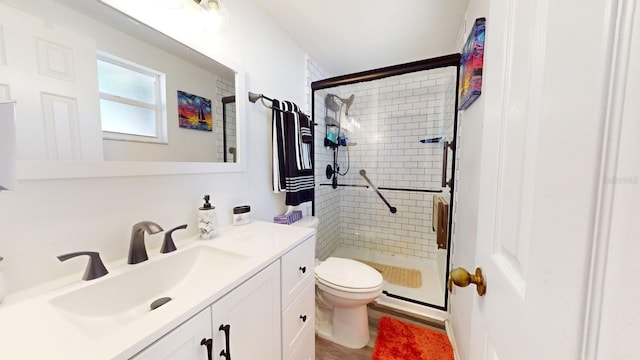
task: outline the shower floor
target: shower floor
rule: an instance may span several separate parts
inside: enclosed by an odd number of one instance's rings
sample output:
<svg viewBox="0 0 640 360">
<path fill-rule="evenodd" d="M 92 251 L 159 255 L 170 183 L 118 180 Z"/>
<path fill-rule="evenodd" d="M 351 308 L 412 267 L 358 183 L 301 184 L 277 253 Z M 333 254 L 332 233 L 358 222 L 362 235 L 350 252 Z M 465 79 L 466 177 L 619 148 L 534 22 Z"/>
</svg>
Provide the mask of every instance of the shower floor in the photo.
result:
<svg viewBox="0 0 640 360">
<path fill-rule="evenodd" d="M 421 272 L 422 280 L 422 286 L 418 288 L 411 288 L 389 283 L 385 281 L 383 286 L 383 290 L 391 294 L 434 305 L 440 306 L 444 306 L 444 281 L 435 260 L 414 260 L 403 257 L 387 255 L 378 253 L 366 248 L 338 247 L 330 256 L 337 257 L 365 260 L 387 265 L 416 269 Z"/>
</svg>

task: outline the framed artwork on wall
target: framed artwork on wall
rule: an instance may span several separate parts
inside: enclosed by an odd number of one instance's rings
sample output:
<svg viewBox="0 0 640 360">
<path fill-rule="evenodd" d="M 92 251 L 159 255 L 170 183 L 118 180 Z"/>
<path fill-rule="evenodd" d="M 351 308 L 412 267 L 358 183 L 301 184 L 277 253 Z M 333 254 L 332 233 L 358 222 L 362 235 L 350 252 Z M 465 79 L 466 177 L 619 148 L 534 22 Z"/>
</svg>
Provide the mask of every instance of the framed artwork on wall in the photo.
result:
<svg viewBox="0 0 640 360">
<path fill-rule="evenodd" d="M 212 131 L 212 115 L 211 100 L 200 96 L 181 91 L 177 91 L 178 101 L 178 107 L 179 127 L 184 128 L 207 131 Z"/>
<path fill-rule="evenodd" d="M 458 110 L 466 110 L 481 94 L 485 31 L 485 18 L 477 18 L 462 51 L 461 57 L 459 93 L 459 103 Z"/>
</svg>

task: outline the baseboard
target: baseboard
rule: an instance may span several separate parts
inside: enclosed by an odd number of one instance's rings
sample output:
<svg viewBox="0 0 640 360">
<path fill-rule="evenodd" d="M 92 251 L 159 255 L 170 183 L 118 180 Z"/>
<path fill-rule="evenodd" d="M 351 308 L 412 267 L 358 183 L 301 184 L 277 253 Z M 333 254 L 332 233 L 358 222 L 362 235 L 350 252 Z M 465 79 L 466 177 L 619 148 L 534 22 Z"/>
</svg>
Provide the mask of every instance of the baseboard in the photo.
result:
<svg viewBox="0 0 640 360">
<path fill-rule="evenodd" d="M 453 329 L 451 328 L 451 324 L 448 319 L 446 320 L 445 321 L 445 329 L 450 342 L 453 349 L 454 355 L 454 359 L 457 360 L 461 360 L 458 351 L 454 335 Z"/>
</svg>

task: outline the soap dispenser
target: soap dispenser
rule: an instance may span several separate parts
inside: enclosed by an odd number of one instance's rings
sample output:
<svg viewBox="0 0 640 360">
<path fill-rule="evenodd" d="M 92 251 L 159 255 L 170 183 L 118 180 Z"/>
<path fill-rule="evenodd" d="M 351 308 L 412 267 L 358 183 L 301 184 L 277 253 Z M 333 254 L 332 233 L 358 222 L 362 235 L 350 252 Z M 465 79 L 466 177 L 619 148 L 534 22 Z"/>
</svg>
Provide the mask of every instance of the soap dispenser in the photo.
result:
<svg viewBox="0 0 640 360">
<path fill-rule="evenodd" d="M 212 239 L 214 234 L 218 227 L 218 223 L 215 208 L 209 201 L 211 196 L 207 195 L 204 195 L 204 202 L 203 206 L 199 208 L 198 217 L 198 225 L 199 239 L 205 240 Z"/>
</svg>

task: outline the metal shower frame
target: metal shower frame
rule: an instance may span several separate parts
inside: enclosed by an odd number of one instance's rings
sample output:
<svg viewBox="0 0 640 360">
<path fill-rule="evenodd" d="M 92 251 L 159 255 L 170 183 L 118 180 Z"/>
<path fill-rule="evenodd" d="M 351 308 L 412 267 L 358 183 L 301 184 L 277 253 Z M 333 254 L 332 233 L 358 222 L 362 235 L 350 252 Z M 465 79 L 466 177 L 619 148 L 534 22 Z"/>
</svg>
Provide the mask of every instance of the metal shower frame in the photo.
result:
<svg viewBox="0 0 640 360">
<path fill-rule="evenodd" d="M 444 152 L 447 153 L 447 148 L 450 148 L 452 152 L 452 168 L 450 180 L 443 179 L 443 183 L 449 185 L 451 193 L 450 198 L 450 204 L 454 203 L 455 190 L 456 146 L 458 118 L 458 99 L 460 72 L 460 64 L 461 54 L 457 53 L 423 60 L 349 74 L 316 81 L 311 83 L 312 94 L 311 99 L 311 109 L 315 109 L 315 91 L 340 86 L 381 79 L 393 76 L 401 75 L 415 72 L 451 66 L 455 66 L 457 70 L 456 77 L 456 90 L 453 133 L 453 140 L 445 145 Z M 447 241 L 447 250 L 445 284 L 447 283 L 449 276 L 449 269 L 451 253 L 451 240 L 452 234 L 451 230 L 453 221 L 453 206 L 450 206 L 449 212 L 449 229 Z M 444 311 L 448 310 L 448 293 L 445 289 L 444 302 L 444 306 L 435 305 L 396 295 L 390 294 L 385 294 L 391 297 Z M 315 170 L 315 149 L 312 153 L 312 160 Z M 315 216 L 315 199 L 312 203 L 312 211 Z M 442 177 L 446 177 L 445 171 Z"/>
</svg>

